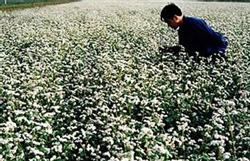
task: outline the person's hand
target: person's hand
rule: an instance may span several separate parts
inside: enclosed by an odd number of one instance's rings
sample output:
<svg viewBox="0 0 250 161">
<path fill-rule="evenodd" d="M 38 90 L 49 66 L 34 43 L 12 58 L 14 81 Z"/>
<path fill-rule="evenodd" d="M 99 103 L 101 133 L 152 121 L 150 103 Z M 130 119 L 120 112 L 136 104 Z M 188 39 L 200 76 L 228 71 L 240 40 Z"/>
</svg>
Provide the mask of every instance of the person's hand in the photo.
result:
<svg viewBox="0 0 250 161">
<path fill-rule="evenodd" d="M 173 54 L 178 53 L 181 51 L 181 48 L 182 50 L 181 46 L 172 46 L 170 47 L 159 47 L 159 51 L 163 53 L 175 53 Z"/>
<path fill-rule="evenodd" d="M 169 47 L 168 50 L 168 52 L 175 53 L 177 53 L 181 51 L 181 47 L 179 46 L 172 46 L 174 47 Z"/>
</svg>

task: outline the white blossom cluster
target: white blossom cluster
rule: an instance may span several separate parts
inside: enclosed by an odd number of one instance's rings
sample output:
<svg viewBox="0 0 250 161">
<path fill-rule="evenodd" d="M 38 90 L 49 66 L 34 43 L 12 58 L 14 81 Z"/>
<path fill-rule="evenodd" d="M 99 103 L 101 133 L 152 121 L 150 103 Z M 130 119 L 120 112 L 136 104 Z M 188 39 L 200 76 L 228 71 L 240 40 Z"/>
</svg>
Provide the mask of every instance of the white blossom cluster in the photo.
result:
<svg viewBox="0 0 250 161">
<path fill-rule="evenodd" d="M 250 52 L 249 38 L 250 18 L 250 5 L 238 3 L 204 3 L 177 1 L 187 15 L 193 15 L 206 18 L 215 28 L 229 37 L 229 47 L 227 51 L 227 60 L 221 59 L 211 64 L 211 58 L 195 62 L 184 51 L 176 55 L 161 52 L 157 49 L 166 45 L 173 46 L 177 43 L 177 34 L 160 21 L 159 14 L 162 7 L 167 3 L 162 0 L 153 2 L 131 0 L 122 2 L 109 0 L 102 1 L 94 0 L 67 4 L 9 12 L 0 12 L 0 160 L 20 160 L 47 161 L 70 160 L 120 161 L 171 160 L 232 160 L 247 161 L 250 157 Z"/>
</svg>

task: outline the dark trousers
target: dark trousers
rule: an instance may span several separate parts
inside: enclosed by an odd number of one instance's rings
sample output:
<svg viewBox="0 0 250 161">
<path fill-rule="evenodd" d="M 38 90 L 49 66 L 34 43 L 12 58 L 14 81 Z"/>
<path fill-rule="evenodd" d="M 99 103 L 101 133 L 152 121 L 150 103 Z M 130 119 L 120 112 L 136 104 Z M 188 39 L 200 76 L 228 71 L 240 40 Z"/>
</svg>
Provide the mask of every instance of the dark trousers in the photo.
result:
<svg viewBox="0 0 250 161">
<path fill-rule="evenodd" d="M 228 45 L 228 38 L 226 37 L 225 36 L 222 40 L 223 43 L 219 46 L 210 47 L 206 48 L 204 52 L 201 52 L 201 56 L 202 55 L 206 57 L 208 57 L 215 54 L 223 57 L 227 56 L 225 54 L 226 49 Z"/>
<path fill-rule="evenodd" d="M 199 56 L 195 53 L 197 52 L 192 52 L 188 51 L 186 52 L 190 55 L 188 56 L 192 56 L 195 62 L 200 62 L 200 56 L 203 57 L 208 57 L 212 56 L 212 62 L 215 62 L 216 60 L 217 59 L 222 60 L 222 58 L 227 59 L 225 53 L 226 49 L 228 45 L 228 40 L 225 36 L 223 39 L 223 41 L 222 45 L 218 46 L 210 47 L 207 48 L 202 51 L 199 52 Z"/>
</svg>

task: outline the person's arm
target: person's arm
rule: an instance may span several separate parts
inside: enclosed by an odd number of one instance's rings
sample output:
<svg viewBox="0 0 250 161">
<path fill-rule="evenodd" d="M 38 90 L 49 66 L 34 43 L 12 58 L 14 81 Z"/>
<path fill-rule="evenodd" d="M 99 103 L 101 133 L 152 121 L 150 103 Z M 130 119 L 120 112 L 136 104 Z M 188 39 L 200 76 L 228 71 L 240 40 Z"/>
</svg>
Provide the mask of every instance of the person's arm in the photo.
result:
<svg viewBox="0 0 250 161">
<path fill-rule="evenodd" d="M 190 33 L 189 28 L 188 30 L 184 32 L 182 31 L 183 32 L 178 32 L 179 46 L 183 46 L 185 50 L 185 52 L 191 53 L 195 52 L 194 47 L 193 48 L 194 44 L 191 42 L 193 41 L 193 37 L 189 35 L 193 35 L 194 34 Z M 189 27 L 191 27 L 190 25 Z"/>
<path fill-rule="evenodd" d="M 159 47 L 160 52 L 164 52 L 167 53 L 165 52 L 174 53 L 180 53 L 178 52 L 182 51 L 182 47 L 179 45 L 175 45 L 177 46 L 171 46 Z"/>
</svg>

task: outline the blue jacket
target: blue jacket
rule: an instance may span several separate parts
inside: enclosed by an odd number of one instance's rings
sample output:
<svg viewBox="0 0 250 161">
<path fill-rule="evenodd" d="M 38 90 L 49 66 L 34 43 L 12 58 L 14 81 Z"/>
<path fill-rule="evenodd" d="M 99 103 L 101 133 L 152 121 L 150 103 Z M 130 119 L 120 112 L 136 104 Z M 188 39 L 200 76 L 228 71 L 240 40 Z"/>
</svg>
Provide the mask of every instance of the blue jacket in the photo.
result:
<svg viewBox="0 0 250 161">
<path fill-rule="evenodd" d="M 226 37 L 219 33 L 214 31 L 210 26 L 208 26 L 206 22 L 202 19 L 193 17 L 189 17 L 183 16 L 183 25 L 179 27 L 178 33 L 179 39 L 179 44 L 185 47 L 186 51 L 190 53 L 199 52 L 201 56 L 205 56 L 206 57 L 212 55 L 213 53 L 217 53 L 224 54 L 228 44 L 227 39 Z"/>
</svg>

